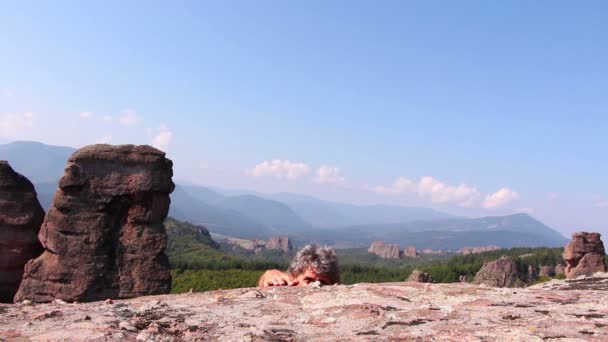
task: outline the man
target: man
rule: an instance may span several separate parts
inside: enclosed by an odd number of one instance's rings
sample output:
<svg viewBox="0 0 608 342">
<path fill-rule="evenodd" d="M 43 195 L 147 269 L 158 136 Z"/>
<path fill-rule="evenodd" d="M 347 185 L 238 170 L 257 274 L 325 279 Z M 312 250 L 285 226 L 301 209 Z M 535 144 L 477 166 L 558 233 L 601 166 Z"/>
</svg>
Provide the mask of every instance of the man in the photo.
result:
<svg viewBox="0 0 608 342">
<path fill-rule="evenodd" d="M 314 245 L 307 245 L 298 252 L 289 267 L 287 273 L 276 269 L 267 271 L 260 277 L 258 287 L 279 286 L 306 286 L 310 283 L 318 281 L 323 285 L 330 285 L 339 283 L 340 279 L 340 274 L 337 256 L 334 250 L 326 246 L 321 247 Z"/>
</svg>

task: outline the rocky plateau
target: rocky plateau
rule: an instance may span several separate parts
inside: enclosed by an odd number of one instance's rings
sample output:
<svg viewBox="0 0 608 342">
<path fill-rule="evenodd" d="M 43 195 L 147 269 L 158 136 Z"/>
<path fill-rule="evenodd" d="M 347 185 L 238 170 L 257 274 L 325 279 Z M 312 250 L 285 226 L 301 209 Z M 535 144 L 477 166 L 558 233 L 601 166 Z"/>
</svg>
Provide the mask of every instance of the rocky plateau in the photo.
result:
<svg viewBox="0 0 608 342">
<path fill-rule="evenodd" d="M 561 341 L 606 341 L 608 337 L 608 292 L 606 286 L 582 290 L 577 288 L 549 289 L 538 287 L 511 289 L 472 285 L 467 283 L 443 284 L 410 283 L 397 283 L 341 285 L 323 287 L 313 286 L 302 288 L 281 287 L 262 289 L 242 289 L 173 295 L 150 296 L 132 299 L 86 303 L 67 303 L 60 301 L 44 304 L 0 305 L 0 340 L 7 341 L 345 341 Z"/>
</svg>

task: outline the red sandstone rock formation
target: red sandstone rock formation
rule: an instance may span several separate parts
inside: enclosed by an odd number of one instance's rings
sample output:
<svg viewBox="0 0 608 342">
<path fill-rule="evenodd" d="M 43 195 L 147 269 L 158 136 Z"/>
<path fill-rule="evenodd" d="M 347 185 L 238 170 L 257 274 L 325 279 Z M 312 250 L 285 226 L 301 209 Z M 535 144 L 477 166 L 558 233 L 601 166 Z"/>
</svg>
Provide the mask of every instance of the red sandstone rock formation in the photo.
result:
<svg viewBox="0 0 608 342">
<path fill-rule="evenodd" d="M 410 275 L 407 280 L 408 282 L 412 282 L 429 283 L 433 282 L 432 278 L 430 274 L 419 270 L 414 270 Z"/>
<path fill-rule="evenodd" d="M 169 293 L 171 285 L 168 259 L 164 252 L 167 239 L 163 222 L 167 215 L 170 203 L 169 194 L 175 189 L 172 180 L 172 162 L 160 151 L 149 146 L 126 146 L 92 145 L 75 152 L 70 158 L 49 212 L 39 233 L 39 237 L 45 249 L 43 254 L 26 265 L 23 280 L 14 301 L 21 301 L 27 299 L 39 302 L 48 302 L 56 298 L 68 301 L 91 301 L 109 298 L 127 298 L 147 295 Z"/>
<path fill-rule="evenodd" d="M 23 275 L 23 269 L 27 261 L 36 257 L 41 254 L 43 249 L 37 237 L 38 232 L 43 221 L 45 214 L 37 198 L 34 186 L 27 178 L 15 172 L 6 161 L 0 161 L 0 302 L 12 302 Z"/>
<path fill-rule="evenodd" d="M 399 245 L 397 244 L 386 244 L 382 241 L 374 241 L 369 248 L 367 252 L 375 254 L 383 258 L 388 258 L 397 259 L 402 256 Z"/>
<path fill-rule="evenodd" d="M 281 236 L 279 237 L 273 237 L 268 240 L 265 245 L 265 248 L 268 249 L 281 250 L 286 253 L 287 253 L 294 250 L 294 248 L 291 242 L 288 237 Z"/>
<path fill-rule="evenodd" d="M 522 280 L 522 276 L 518 271 L 516 264 L 508 257 L 504 256 L 497 260 L 492 262 L 486 262 L 482 267 L 478 273 L 477 273 L 473 282 L 476 284 L 483 284 L 498 287 L 521 287 L 526 284 L 524 280 Z"/>
<path fill-rule="evenodd" d="M 561 264 L 559 264 L 555 266 L 555 275 L 564 274 L 565 274 L 565 265 Z"/>
<path fill-rule="evenodd" d="M 477 253 L 481 253 L 491 251 L 503 249 L 499 246 L 495 245 L 489 245 L 487 246 L 467 247 L 465 247 L 461 248 L 458 252 L 464 255 Z"/>
<path fill-rule="evenodd" d="M 542 277 L 551 277 L 555 275 L 555 268 L 552 266 L 542 266 L 540 269 L 539 275 Z"/>
<path fill-rule="evenodd" d="M 563 257 L 567 264 L 565 271 L 567 278 L 575 278 L 582 275 L 591 275 L 597 272 L 607 272 L 606 264 L 603 258 L 605 251 L 603 243 L 600 238 L 601 234 L 597 233 L 580 232 L 572 234 L 572 241 L 564 249 Z"/>
<path fill-rule="evenodd" d="M 403 255 L 409 257 L 415 258 L 420 256 L 420 253 L 417 251 L 415 246 L 407 246 L 403 251 Z"/>
</svg>

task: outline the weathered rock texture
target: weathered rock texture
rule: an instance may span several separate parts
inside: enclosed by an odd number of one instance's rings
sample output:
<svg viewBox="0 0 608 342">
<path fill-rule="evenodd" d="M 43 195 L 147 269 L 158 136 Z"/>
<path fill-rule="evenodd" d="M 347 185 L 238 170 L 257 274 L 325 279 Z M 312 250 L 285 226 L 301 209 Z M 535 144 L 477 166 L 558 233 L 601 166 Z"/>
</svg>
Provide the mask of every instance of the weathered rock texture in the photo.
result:
<svg viewBox="0 0 608 342">
<path fill-rule="evenodd" d="M 605 249 L 599 233 L 593 233 L 581 232 L 572 234 L 572 241 L 568 243 L 564 250 L 563 257 L 567 264 L 565 271 L 567 278 L 575 278 L 582 275 L 590 275 L 597 272 L 605 272 L 608 270 L 605 262 L 603 258 L 605 254 Z"/>
<path fill-rule="evenodd" d="M 555 275 L 555 268 L 552 266 L 542 266 L 540 269 L 539 275 L 542 277 L 551 277 Z"/>
<path fill-rule="evenodd" d="M 273 237 L 268 240 L 265 245 L 266 250 L 267 249 L 276 250 L 280 250 L 286 253 L 290 252 L 294 250 L 294 248 L 291 242 L 288 237 L 281 236 L 279 237 Z"/>
<path fill-rule="evenodd" d="M 489 245 L 485 246 L 469 247 L 464 247 L 457 251 L 463 255 L 479 253 L 503 249 L 499 246 L 495 245 Z"/>
<path fill-rule="evenodd" d="M 27 178 L 15 172 L 6 161 L 0 161 L 0 302 L 12 302 L 14 296 L 22 279 L 24 267 L 27 261 L 40 255 L 43 249 L 38 239 L 37 235 L 43 221 L 45 214 L 39 202 L 33 185 Z"/>
<path fill-rule="evenodd" d="M 400 246 L 397 244 L 386 244 L 382 241 L 375 241 L 369 246 L 368 252 L 375 254 L 383 258 L 392 259 L 396 259 L 401 258 L 402 254 L 400 250 Z"/>
<path fill-rule="evenodd" d="M 21 304 L 0 306 L 0 340 L 17 341 L 27 340 L 50 341 L 316 341 L 560 341 L 606 341 L 608 337 L 608 291 L 586 290 L 502 289 L 463 284 L 386 283 L 382 284 L 360 284 L 352 286 L 331 286 L 318 288 L 278 287 L 263 289 L 243 289 L 190 294 L 147 297 L 104 303 L 63 304 L 55 303 L 27 306 Z"/>
<path fill-rule="evenodd" d="M 565 274 L 565 266 L 561 264 L 559 264 L 555 266 L 555 275 L 564 274 Z"/>
<path fill-rule="evenodd" d="M 43 254 L 26 265 L 23 281 L 15 298 L 16 301 L 31 300 L 38 302 L 51 301 L 56 298 L 68 301 L 90 301 L 111 298 L 127 298 L 145 295 L 169 293 L 171 284 L 168 259 L 164 252 L 167 239 L 163 222 L 167 215 L 170 203 L 169 193 L 173 191 L 172 172 L 172 162 L 166 158 L 164 153 L 149 146 L 132 146 L 91 145 L 75 152 L 70 158 L 52 205 L 38 236 L 45 249 Z"/>
<path fill-rule="evenodd" d="M 520 273 L 515 262 L 508 257 L 504 256 L 495 261 L 485 263 L 475 277 L 473 283 L 478 284 L 483 284 L 498 287 L 521 287 L 527 285 L 525 280 L 528 276 L 527 274 L 523 275 Z"/>
<path fill-rule="evenodd" d="M 433 282 L 433 280 L 430 274 L 419 270 L 414 270 L 410 275 L 407 280 L 407 281 L 412 282 L 429 283 Z"/>
</svg>

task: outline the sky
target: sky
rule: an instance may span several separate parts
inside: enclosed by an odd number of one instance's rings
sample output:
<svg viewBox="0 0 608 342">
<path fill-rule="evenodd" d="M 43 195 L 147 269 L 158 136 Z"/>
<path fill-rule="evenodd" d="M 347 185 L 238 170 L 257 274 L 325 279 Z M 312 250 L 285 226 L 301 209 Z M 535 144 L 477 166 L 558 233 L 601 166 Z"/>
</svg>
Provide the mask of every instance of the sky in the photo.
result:
<svg viewBox="0 0 608 342">
<path fill-rule="evenodd" d="M 21 139 L 74 147 L 95 143 L 150 144 L 163 150 L 173 160 L 176 182 L 263 192 L 297 192 L 328 200 L 362 204 L 382 203 L 434 208 L 454 214 L 475 217 L 526 212 L 565 234 L 580 230 L 608 231 L 608 2 L 524 1 L 495 2 L 481 1 L 309 1 L 300 3 L 279 1 L 8 1 L 0 1 L 0 144 Z"/>
</svg>

